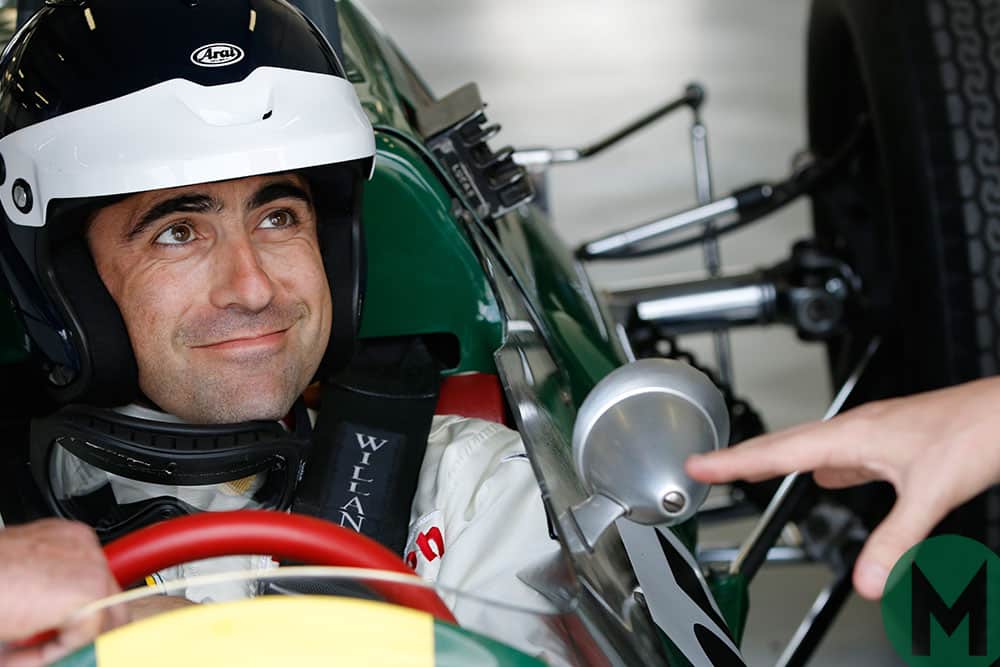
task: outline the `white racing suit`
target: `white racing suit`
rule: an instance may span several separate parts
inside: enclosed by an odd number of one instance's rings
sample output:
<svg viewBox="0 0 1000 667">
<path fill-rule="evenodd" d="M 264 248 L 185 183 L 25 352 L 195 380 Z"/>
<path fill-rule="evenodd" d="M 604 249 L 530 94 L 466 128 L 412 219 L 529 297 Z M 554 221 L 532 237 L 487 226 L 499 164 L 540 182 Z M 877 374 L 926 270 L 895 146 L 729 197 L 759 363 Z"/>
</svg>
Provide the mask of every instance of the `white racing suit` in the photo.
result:
<svg viewBox="0 0 1000 667">
<path fill-rule="evenodd" d="M 547 600 L 517 577 L 519 570 L 542 564 L 560 548 L 557 542 L 551 538 L 539 488 L 518 433 L 500 424 L 451 415 L 434 417 L 412 507 L 404 560 L 424 579 L 438 584 L 440 593 L 462 626 L 487 634 L 557 664 L 564 662 L 562 643 L 546 626 L 543 615 L 554 610 Z M 267 567 L 271 560 L 265 556 L 212 559 L 185 564 L 157 573 L 157 579 L 166 580 L 218 572 Z M 185 590 L 186 597 L 197 602 L 236 599 L 254 594 L 247 584 L 236 583 Z M 531 609 L 535 614 L 512 609 Z"/>
<path fill-rule="evenodd" d="M 437 583 L 441 596 L 454 613 L 460 625 L 503 641 L 529 653 L 544 657 L 553 664 L 563 664 L 566 650 L 561 640 L 545 622 L 545 615 L 555 610 L 540 594 L 517 578 L 519 571 L 546 563 L 559 549 L 559 543 L 551 538 L 539 487 L 518 433 L 500 424 L 454 416 L 439 416 L 434 418 L 411 512 L 405 558 L 422 578 Z M 479 600 L 497 602 L 510 608 L 483 603 Z"/>
</svg>

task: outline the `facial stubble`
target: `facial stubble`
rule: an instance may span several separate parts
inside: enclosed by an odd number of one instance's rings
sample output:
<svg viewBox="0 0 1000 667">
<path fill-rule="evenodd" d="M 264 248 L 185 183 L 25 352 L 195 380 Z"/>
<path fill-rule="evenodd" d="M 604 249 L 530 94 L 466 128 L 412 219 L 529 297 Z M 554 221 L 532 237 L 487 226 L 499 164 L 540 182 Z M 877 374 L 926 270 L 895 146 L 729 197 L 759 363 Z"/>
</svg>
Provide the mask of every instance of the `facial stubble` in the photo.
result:
<svg viewBox="0 0 1000 667">
<path fill-rule="evenodd" d="M 181 350 L 180 363 L 171 363 L 176 357 L 166 358 L 163 354 L 139 355 L 140 386 L 147 397 L 163 409 L 191 423 L 233 423 L 257 419 L 279 419 L 284 417 L 315 373 L 321 359 L 317 351 L 325 350 L 325 341 L 317 341 L 312 345 L 301 339 L 299 329 L 308 319 L 308 309 L 304 303 L 281 306 L 273 304 L 260 313 L 248 313 L 237 310 L 224 311 L 211 317 L 187 322 L 176 333 L 172 342 L 175 350 Z M 198 350 L 199 345 L 210 345 L 249 332 L 261 333 L 286 329 L 284 346 L 277 350 L 268 349 L 240 354 L 236 359 L 206 349 Z"/>
</svg>

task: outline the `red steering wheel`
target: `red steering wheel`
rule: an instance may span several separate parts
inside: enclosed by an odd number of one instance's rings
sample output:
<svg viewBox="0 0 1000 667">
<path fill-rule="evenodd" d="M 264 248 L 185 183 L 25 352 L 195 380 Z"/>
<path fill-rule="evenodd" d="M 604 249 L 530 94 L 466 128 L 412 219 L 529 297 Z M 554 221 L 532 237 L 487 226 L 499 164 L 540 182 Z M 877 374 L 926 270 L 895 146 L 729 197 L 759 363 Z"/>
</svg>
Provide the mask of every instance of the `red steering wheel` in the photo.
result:
<svg viewBox="0 0 1000 667">
<path fill-rule="evenodd" d="M 164 521 L 133 532 L 106 545 L 104 551 L 112 573 L 123 588 L 139 582 L 147 575 L 165 568 L 200 559 L 247 554 L 269 554 L 275 557 L 319 565 L 369 568 L 414 575 L 396 554 L 369 538 L 329 522 L 308 516 L 261 510 L 243 510 L 231 512 L 205 512 Z M 456 623 L 454 616 L 432 589 L 416 586 L 373 581 L 372 586 L 390 602 L 426 612 L 443 621 Z"/>
</svg>

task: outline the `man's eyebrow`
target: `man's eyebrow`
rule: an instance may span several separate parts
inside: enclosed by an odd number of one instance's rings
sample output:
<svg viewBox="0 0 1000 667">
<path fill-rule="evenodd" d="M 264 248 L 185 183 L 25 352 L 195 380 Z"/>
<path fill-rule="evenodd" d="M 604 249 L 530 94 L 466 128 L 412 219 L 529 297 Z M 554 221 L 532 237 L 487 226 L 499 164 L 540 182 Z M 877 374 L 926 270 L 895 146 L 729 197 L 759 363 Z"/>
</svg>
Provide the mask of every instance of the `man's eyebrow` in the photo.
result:
<svg viewBox="0 0 1000 667">
<path fill-rule="evenodd" d="M 274 201 L 285 198 L 297 199 L 308 204 L 312 205 L 312 199 L 306 190 L 289 181 L 279 181 L 266 184 L 246 200 L 245 205 L 245 210 L 253 210 Z"/>
<path fill-rule="evenodd" d="M 125 236 L 125 241 L 130 241 L 140 235 L 158 220 L 165 217 L 178 212 L 191 212 L 204 213 L 212 210 L 221 211 L 223 207 L 223 203 L 208 195 L 194 193 L 196 194 L 185 194 L 170 198 L 156 204 L 141 216 L 137 223 L 131 228 Z"/>
</svg>

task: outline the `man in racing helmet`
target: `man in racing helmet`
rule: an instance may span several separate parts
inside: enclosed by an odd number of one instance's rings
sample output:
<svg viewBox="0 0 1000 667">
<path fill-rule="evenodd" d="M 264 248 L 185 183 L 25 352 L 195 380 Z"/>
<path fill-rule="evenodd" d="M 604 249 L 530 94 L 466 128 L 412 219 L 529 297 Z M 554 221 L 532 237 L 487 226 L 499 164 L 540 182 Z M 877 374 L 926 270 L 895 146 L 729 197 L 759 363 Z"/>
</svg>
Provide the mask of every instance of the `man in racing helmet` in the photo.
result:
<svg viewBox="0 0 1000 667">
<path fill-rule="evenodd" d="M 203 492 L 244 494 L 250 506 L 284 508 L 302 458 L 294 432 L 283 434 L 274 421 L 294 414 L 296 432 L 305 420 L 293 407 L 311 378 L 343 366 L 351 354 L 361 306 L 360 189 L 374 162 L 373 131 L 331 47 L 305 18 L 281 0 L 128 1 L 55 2 L 38 13 L 12 40 L 0 63 L 0 202 L 7 222 L 0 238 L 0 264 L 35 350 L 43 360 L 52 395 L 67 407 L 56 413 L 34 466 L 54 508 L 65 516 L 116 529 L 129 529 L 172 512 L 213 508 Z M 418 573 L 487 595 L 519 586 L 515 573 L 558 547 L 548 537 L 539 491 L 516 434 L 496 424 L 450 417 L 436 421 L 421 472 L 414 520 L 439 525 L 450 543 L 431 568 L 416 562 Z M 195 495 L 160 497 L 165 478 L 195 488 Z M 59 492 L 52 480 L 69 466 L 74 469 Z M 147 484 L 153 504 L 135 497 Z M 511 539 L 493 540 L 498 524 Z"/>
<path fill-rule="evenodd" d="M 322 364 L 330 372 L 349 358 L 360 310 L 360 190 L 375 157 L 372 129 L 334 53 L 319 32 L 300 14 L 281 1 L 184 3 L 166 0 L 142 4 L 110 1 L 46 5 L 10 41 L 0 66 L 0 158 L 3 168 L 0 201 L 6 220 L 2 254 L 4 274 L 56 401 L 71 406 L 58 414 L 54 433 L 34 448 L 34 475 L 58 514 L 86 521 L 109 537 L 153 519 L 211 506 L 162 489 L 169 484 L 222 493 L 244 478 L 245 506 L 285 509 L 301 463 L 302 443 L 276 425 L 214 426 L 283 418 Z M 133 446 L 162 443 L 159 460 L 141 459 Z M 93 423 L 119 438 L 94 447 Z M 147 503 L 137 485 L 149 484 Z"/>
</svg>

